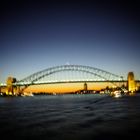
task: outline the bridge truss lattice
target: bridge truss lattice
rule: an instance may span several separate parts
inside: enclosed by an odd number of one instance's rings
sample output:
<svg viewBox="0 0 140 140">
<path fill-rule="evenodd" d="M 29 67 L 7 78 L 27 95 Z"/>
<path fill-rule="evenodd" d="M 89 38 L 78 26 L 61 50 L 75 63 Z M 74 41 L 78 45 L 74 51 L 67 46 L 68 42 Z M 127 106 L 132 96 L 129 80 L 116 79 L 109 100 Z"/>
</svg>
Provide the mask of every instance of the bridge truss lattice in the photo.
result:
<svg viewBox="0 0 140 140">
<path fill-rule="evenodd" d="M 49 68 L 46 69 L 32 74 L 25 78 L 17 82 L 16 84 L 22 85 L 23 84 L 27 84 L 27 83 L 31 85 L 31 84 L 44 83 L 56 83 L 71 82 L 86 81 L 84 82 L 96 81 L 94 82 L 103 81 L 123 81 L 123 77 L 109 72 L 101 69 L 88 66 L 78 65 L 60 65 L 62 66 L 57 66 Z M 71 73 L 79 73 L 79 77 L 73 76 L 72 76 L 73 74 Z M 58 77 L 59 74 L 59 79 Z M 67 75 L 69 76 L 66 76 Z M 43 80 L 44 79 L 46 80 Z"/>
</svg>

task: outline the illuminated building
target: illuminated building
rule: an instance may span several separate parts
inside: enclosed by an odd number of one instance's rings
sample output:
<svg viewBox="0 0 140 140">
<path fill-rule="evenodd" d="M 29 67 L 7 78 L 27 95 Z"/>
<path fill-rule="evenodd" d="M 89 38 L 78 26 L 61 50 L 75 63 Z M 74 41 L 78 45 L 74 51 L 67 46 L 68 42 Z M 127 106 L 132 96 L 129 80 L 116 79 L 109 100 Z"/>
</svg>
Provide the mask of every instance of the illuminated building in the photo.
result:
<svg viewBox="0 0 140 140">
<path fill-rule="evenodd" d="M 134 74 L 133 72 L 129 72 L 128 75 L 128 91 L 130 92 L 134 92 L 136 89 L 136 85 L 135 81 Z"/>
</svg>

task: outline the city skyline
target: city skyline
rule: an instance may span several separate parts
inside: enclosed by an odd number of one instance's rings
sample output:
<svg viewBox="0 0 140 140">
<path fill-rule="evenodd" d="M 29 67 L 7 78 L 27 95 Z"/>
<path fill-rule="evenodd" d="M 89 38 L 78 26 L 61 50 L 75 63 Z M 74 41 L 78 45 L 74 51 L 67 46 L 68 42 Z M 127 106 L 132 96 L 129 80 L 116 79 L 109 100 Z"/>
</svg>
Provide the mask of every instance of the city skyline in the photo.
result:
<svg viewBox="0 0 140 140">
<path fill-rule="evenodd" d="M 19 2 L 15 0 L 4 2 L 0 17 L 1 21 L 0 28 L 1 32 L 0 34 L 1 38 L 0 45 L 0 82 L 5 82 L 8 76 L 12 76 L 20 80 L 32 74 L 41 70 L 55 66 L 67 64 L 74 64 L 90 66 L 102 69 L 112 73 L 126 77 L 129 71 L 133 71 L 135 75 L 136 79 L 140 80 L 140 67 L 139 63 L 140 55 L 139 57 L 140 47 L 140 27 L 139 29 L 140 21 L 139 17 L 140 15 L 139 4 L 135 1 L 121 1 L 117 0 L 111 1 L 102 1 L 104 0 L 96 1 L 85 0 L 80 1 L 74 0 L 62 1 L 51 0 L 53 1 L 30 1 L 22 0 Z"/>
</svg>

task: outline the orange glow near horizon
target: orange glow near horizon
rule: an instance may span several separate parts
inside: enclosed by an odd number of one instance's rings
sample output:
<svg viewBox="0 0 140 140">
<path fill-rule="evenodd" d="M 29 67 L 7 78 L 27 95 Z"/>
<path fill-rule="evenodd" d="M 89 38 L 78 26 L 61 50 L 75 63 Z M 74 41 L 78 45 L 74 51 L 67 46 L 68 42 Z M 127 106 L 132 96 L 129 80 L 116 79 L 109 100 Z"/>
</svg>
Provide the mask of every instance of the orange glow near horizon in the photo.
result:
<svg viewBox="0 0 140 140">
<path fill-rule="evenodd" d="M 30 86 L 24 91 L 29 92 L 36 92 L 34 93 L 41 92 L 54 92 L 59 93 L 70 92 L 74 92 L 79 90 L 83 90 L 84 88 L 84 83 L 62 83 L 64 84 L 60 83 L 62 84 L 52 84 L 36 85 Z M 88 90 L 100 90 L 107 87 L 107 86 L 111 87 L 113 85 L 110 83 L 87 83 Z"/>
</svg>

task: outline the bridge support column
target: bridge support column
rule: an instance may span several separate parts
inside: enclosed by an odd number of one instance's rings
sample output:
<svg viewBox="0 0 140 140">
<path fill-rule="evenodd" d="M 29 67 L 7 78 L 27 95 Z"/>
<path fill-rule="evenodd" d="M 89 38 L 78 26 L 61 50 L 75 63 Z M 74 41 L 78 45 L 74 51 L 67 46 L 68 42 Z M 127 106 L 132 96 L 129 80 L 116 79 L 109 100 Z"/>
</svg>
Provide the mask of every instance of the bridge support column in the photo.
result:
<svg viewBox="0 0 140 140">
<path fill-rule="evenodd" d="M 128 87 L 128 90 L 131 96 L 132 95 L 133 95 L 136 90 L 136 85 L 135 81 L 134 74 L 133 72 L 129 72 L 128 75 L 128 85 L 127 83 Z"/>
<path fill-rule="evenodd" d="M 7 95 L 14 95 L 15 90 L 16 90 L 14 85 L 12 84 L 16 82 L 16 79 L 12 77 L 8 77 L 6 83 L 7 83 L 6 94 Z"/>
<path fill-rule="evenodd" d="M 11 85 L 9 84 L 8 83 L 6 91 L 6 95 L 13 95 L 13 87 L 11 83 Z"/>
</svg>

